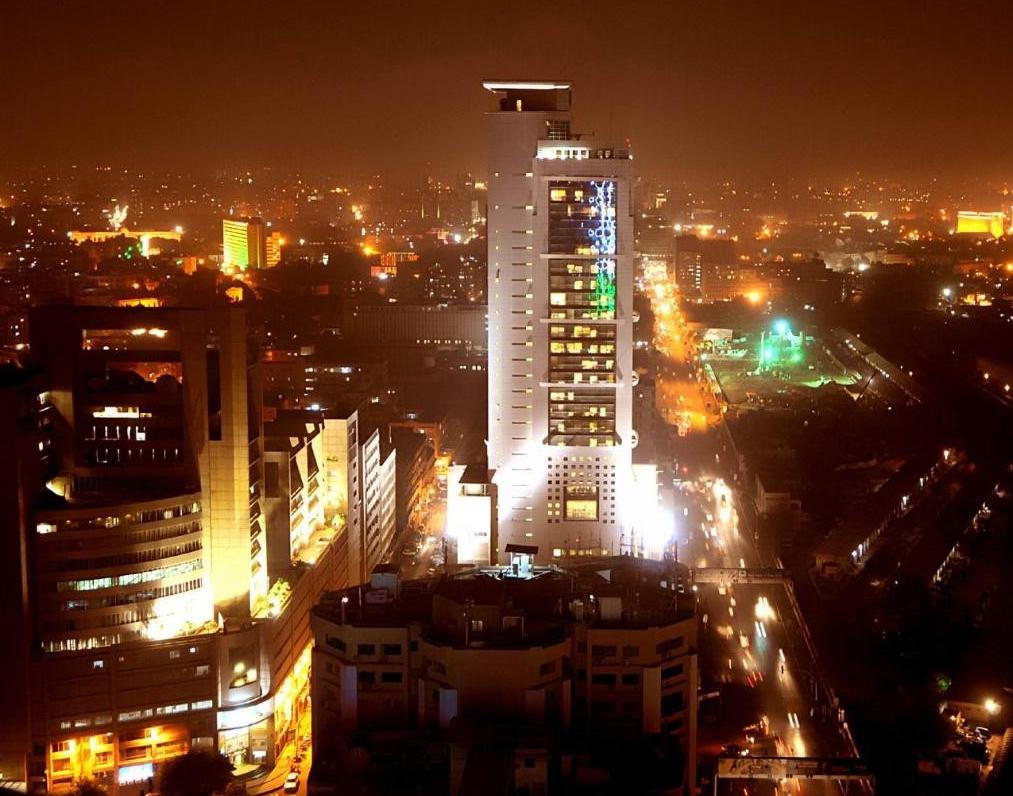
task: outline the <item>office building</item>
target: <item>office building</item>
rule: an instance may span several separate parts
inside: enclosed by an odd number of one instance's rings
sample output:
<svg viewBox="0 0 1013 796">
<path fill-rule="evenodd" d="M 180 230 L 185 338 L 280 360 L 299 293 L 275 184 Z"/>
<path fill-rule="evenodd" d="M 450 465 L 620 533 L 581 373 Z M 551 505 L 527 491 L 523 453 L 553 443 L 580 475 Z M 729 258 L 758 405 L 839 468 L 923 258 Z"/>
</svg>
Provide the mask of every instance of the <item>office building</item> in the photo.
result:
<svg viewBox="0 0 1013 796">
<path fill-rule="evenodd" d="M 727 279 L 727 274 L 734 274 L 737 266 L 734 240 L 723 238 L 701 238 L 694 235 L 680 235 L 675 238 L 674 253 L 674 262 L 675 276 L 680 292 L 687 298 L 698 298 L 705 295 L 708 289 L 717 291 L 717 286 Z"/>
<path fill-rule="evenodd" d="M 283 236 L 278 232 L 270 232 L 265 239 L 265 256 L 264 263 L 265 267 L 270 268 L 277 266 L 281 262 L 282 248 L 285 243 Z"/>
<path fill-rule="evenodd" d="M 228 268 L 235 268 L 241 270 L 267 268 L 267 240 L 263 221 L 259 218 L 248 219 L 223 219 L 222 224 L 223 246 L 223 265 Z M 280 243 L 276 254 L 280 257 Z M 272 258 L 274 255 L 274 243 L 272 243 Z"/>
<path fill-rule="evenodd" d="M 464 347 L 483 350 L 486 345 L 486 308 L 482 306 L 375 304 L 348 304 L 345 309 L 343 327 L 347 336 L 354 340 L 428 347 Z"/>
<path fill-rule="evenodd" d="M 271 583 L 287 576 L 291 563 L 315 543 L 314 531 L 331 527 L 326 523 L 322 466 L 324 460 L 322 432 L 324 418 L 317 412 L 283 412 L 274 413 L 274 419 L 264 426 L 264 512 L 269 555 L 267 563 Z"/>
<path fill-rule="evenodd" d="M 346 527 L 349 582 L 356 584 L 365 582 L 373 568 L 390 554 L 397 539 L 397 452 L 387 432 L 363 415 L 369 414 L 352 404 L 323 409 L 324 423 L 321 435 L 320 455 L 325 463 L 323 485 L 325 506 L 335 507 L 325 511 L 325 521 L 335 525 L 334 514 L 340 515 L 339 523 Z"/>
<path fill-rule="evenodd" d="M 64 574 L 51 585 L 54 590 L 81 590 L 67 585 L 66 543 L 55 530 L 88 528 L 106 522 L 109 547 L 140 544 L 136 570 L 150 570 L 152 540 L 167 539 L 163 554 L 173 562 L 165 583 L 145 580 L 148 590 L 200 581 L 201 594 L 186 595 L 190 588 L 175 592 L 176 600 L 136 606 L 123 614 L 121 624 L 111 623 L 105 612 L 79 614 L 72 630 L 47 635 L 43 643 L 54 648 L 106 646 L 87 629 L 102 628 L 101 637 L 120 640 L 141 636 L 155 615 L 163 626 L 186 618 L 169 609 L 171 605 L 202 606 L 197 621 L 248 610 L 254 598 L 267 592 L 266 559 L 255 551 L 264 547 L 252 492 L 256 489 L 261 445 L 258 411 L 250 405 L 244 315 L 241 309 L 222 311 L 43 307 L 32 312 L 31 331 L 32 358 L 46 374 L 58 458 L 37 516 L 53 533 L 40 533 L 39 567 L 45 569 L 49 541 L 60 564 L 53 569 Z M 142 527 L 154 513 L 172 515 L 177 532 L 148 537 Z M 86 581 L 88 568 L 103 568 L 86 556 L 79 573 Z"/>
<path fill-rule="evenodd" d="M 688 580 L 688 569 L 672 562 L 622 557 L 569 560 L 560 567 L 533 565 L 530 548 L 511 548 L 509 565 L 479 567 L 437 579 L 401 582 L 394 567 L 377 567 L 367 587 L 329 593 L 313 611 L 312 681 L 314 764 L 309 787 L 326 787 L 329 772 L 342 768 L 341 741 L 352 736 L 367 738 L 374 765 L 406 765 L 411 750 L 421 744 L 427 759 L 448 761 L 448 792 L 457 793 L 462 780 L 486 782 L 497 793 L 525 784 L 515 777 L 533 777 L 543 785 L 548 768 L 570 785 L 593 770 L 603 784 L 621 767 L 621 750 L 650 749 L 666 762 L 666 793 L 692 793 L 695 782 L 698 677 L 695 597 L 679 590 Z M 613 782 L 610 793 L 630 784 Z"/>
<path fill-rule="evenodd" d="M 272 762 L 304 718 L 308 696 L 309 632 L 307 609 L 322 591 L 347 583 L 344 527 L 306 527 L 299 498 L 310 500 L 316 459 L 301 450 L 270 450 L 271 457 L 286 462 L 290 476 L 277 495 L 288 531 L 280 540 L 265 529 L 264 448 L 257 365 L 248 357 L 243 310 L 75 307 L 38 307 L 31 314 L 31 371 L 6 376 L 0 387 L 0 431 L 10 444 L 2 486 L 5 525 L 3 571 L 9 602 L 3 629 L 12 653 L 3 687 L 7 722 L 0 739 L 4 775 L 34 791 L 60 792 L 81 778 L 94 778 L 115 794 L 149 790 L 162 762 L 193 748 L 218 748 L 238 764 Z M 292 436 L 303 445 L 315 443 L 311 428 Z"/>
<path fill-rule="evenodd" d="M 662 282 L 668 279 L 673 264 L 675 240 L 672 223 L 663 214 L 643 212 L 636 216 L 635 226 L 636 240 L 636 250 L 639 257 L 639 265 L 642 276 L 656 282 Z"/>
<path fill-rule="evenodd" d="M 350 547 L 354 548 L 357 556 L 361 547 L 362 519 L 362 497 L 359 448 L 359 420 L 357 408 L 353 406 L 336 406 L 325 411 L 321 440 L 321 451 L 323 458 L 325 523 L 345 527 Z M 352 582 L 359 582 L 362 566 L 353 559 L 349 564 L 349 576 Z"/>
<path fill-rule="evenodd" d="M 490 139 L 488 198 L 488 326 L 489 346 L 488 467 L 496 472 L 500 544 L 538 545 L 540 558 L 620 552 L 628 542 L 633 526 L 631 452 L 635 442 L 631 422 L 632 388 L 636 378 L 632 364 L 633 210 L 631 193 L 632 161 L 627 151 L 596 143 L 571 131 L 570 84 L 555 82 L 488 82 L 483 85 L 497 97 L 496 109 L 487 115 Z"/>
<path fill-rule="evenodd" d="M 379 263 L 370 267 L 370 275 L 373 277 L 380 277 L 384 278 L 393 277 L 397 277 L 401 266 L 419 262 L 420 258 L 419 254 L 414 251 L 392 251 L 381 254 L 379 259 Z"/>
<path fill-rule="evenodd" d="M 373 568 L 388 556 L 396 539 L 396 451 L 390 443 L 389 436 L 375 427 L 360 443 L 358 453 L 362 487 L 361 507 L 362 511 L 360 539 L 349 542 L 353 561 L 359 564 L 360 570 L 353 574 L 352 581 L 358 583 L 364 582 Z"/>
</svg>

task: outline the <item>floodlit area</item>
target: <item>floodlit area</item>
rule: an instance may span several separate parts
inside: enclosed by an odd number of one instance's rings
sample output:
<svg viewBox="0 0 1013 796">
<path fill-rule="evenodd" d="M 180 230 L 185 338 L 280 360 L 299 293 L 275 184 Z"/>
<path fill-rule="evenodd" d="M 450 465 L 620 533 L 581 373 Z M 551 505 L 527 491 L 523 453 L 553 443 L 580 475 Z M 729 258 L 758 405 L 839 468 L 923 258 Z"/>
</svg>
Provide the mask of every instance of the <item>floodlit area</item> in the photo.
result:
<svg viewBox="0 0 1013 796">
<path fill-rule="evenodd" d="M 787 318 L 776 318 L 760 328 L 742 332 L 738 330 L 703 330 L 700 358 L 705 371 L 719 389 L 729 405 L 741 407 L 759 407 L 775 404 L 785 393 L 817 389 L 832 383 L 846 389 L 860 386 L 860 376 L 837 359 L 821 338 L 810 330 L 797 328 Z M 715 334 L 719 331 L 726 331 L 726 335 Z"/>
</svg>

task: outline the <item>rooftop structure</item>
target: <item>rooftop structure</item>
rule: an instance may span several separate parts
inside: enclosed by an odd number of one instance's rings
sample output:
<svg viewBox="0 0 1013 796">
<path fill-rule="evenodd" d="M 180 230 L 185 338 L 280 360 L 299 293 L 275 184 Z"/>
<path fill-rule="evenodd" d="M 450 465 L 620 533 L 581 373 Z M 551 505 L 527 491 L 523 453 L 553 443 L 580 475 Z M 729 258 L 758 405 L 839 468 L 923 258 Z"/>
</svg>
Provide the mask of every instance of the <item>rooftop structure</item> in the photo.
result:
<svg viewBox="0 0 1013 796">
<path fill-rule="evenodd" d="M 696 691 L 696 604 L 693 592 L 683 592 L 689 570 L 673 562 L 610 556 L 557 566 L 534 565 L 535 547 L 508 544 L 509 565 L 476 567 L 442 578 L 401 582 L 394 567 L 376 567 L 367 586 L 326 594 L 313 611 L 314 646 L 313 681 L 314 761 L 334 760 L 337 739 L 361 732 L 381 743 L 393 734 L 406 741 L 435 731 L 444 744 L 454 745 L 463 726 L 493 725 L 529 739 L 534 729 L 544 736 L 536 745 L 542 755 L 559 755 L 566 744 L 579 737 L 627 737 L 644 740 L 664 738 L 680 745 L 685 767 L 678 773 L 684 788 L 695 781 Z"/>
</svg>

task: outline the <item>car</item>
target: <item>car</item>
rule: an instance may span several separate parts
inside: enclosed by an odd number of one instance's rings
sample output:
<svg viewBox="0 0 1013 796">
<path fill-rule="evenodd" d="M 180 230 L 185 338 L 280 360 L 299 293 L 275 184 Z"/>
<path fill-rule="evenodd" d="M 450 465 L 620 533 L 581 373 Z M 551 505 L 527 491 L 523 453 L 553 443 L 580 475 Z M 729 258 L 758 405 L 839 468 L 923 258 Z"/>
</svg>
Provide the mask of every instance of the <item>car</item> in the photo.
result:
<svg viewBox="0 0 1013 796">
<path fill-rule="evenodd" d="M 284 793 L 294 793 L 298 791 L 299 785 L 299 774 L 293 771 L 288 774 L 284 783 L 283 787 Z"/>
<path fill-rule="evenodd" d="M 982 726 L 976 726 L 973 731 L 975 736 L 985 742 L 986 742 L 990 739 L 992 735 L 991 731 L 987 728 Z"/>
</svg>

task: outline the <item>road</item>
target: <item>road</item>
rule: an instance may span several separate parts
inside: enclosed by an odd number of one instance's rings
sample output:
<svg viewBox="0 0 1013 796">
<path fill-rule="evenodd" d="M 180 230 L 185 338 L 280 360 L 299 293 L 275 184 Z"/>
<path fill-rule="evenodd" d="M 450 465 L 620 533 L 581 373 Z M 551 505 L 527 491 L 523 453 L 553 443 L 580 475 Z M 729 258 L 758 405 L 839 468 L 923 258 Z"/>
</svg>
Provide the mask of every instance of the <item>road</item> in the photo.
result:
<svg viewBox="0 0 1013 796">
<path fill-rule="evenodd" d="M 400 549 L 397 553 L 401 561 L 401 575 L 406 580 L 421 579 L 432 575 L 442 566 L 444 553 L 442 542 L 446 519 L 446 496 L 444 492 L 434 497 L 419 534 L 410 537 L 411 540 L 418 539 L 418 553 L 412 556 L 404 555 Z"/>
<path fill-rule="evenodd" d="M 698 356 L 674 291 L 666 284 L 659 284 L 652 287 L 652 306 L 656 320 L 654 345 L 658 353 L 656 377 L 656 404 L 661 415 L 665 420 L 678 428 L 681 435 L 687 435 L 690 431 L 701 433 L 706 431 L 709 423 L 718 419 L 716 402 L 704 383 L 698 380 Z"/>
<path fill-rule="evenodd" d="M 265 794 L 282 793 L 286 778 L 291 771 L 299 770 L 299 786 L 295 796 L 307 796 L 307 779 L 312 763 L 312 745 L 307 743 L 300 752 L 300 739 L 309 738 L 311 730 L 311 712 L 307 709 L 300 718 L 298 731 L 293 739 L 286 744 L 277 757 L 275 765 L 271 771 L 261 776 L 245 779 L 247 793 L 251 796 L 261 796 Z"/>
<path fill-rule="evenodd" d="M 836 711 L 825 705 L 815 682 L 816 666 L 784 584 L 759 585 L 697 584 L 701 621 L 700 648 L 701 694 L 718 694 L 702 702 L 699 741 L 702 771 L 713 771 L 714 760 L 723 747 L 733 746 L 753 755 L 850 756 L 848 745 L 839 732 Z M 706 383 L 701 381 L 692 336 L 677 305 L 677 297 L 668 285 L 653 285 L 650 291 L 657 324 L 655 331 L 657 406 L 661 416 L 680 428 L 667 436 L 667 448 L 676 464 L 672 474 L 676 484 L 677 540 L 680 560 L 692 567 L 775 567 L 777 562 L 761 560 L 755 543 L 750 511 L 740 511 L 740 497 L 732 487 L 734 475 L 716 429 L 722 413 Z M 833 781 L 783 781 L 779 783 L 736 780 L 734 793 L 769 794 L 775 793 L 840 794 L 843 788 Z M 721 793 L 733 793 L 731 783 L 722 782 Z M 744 728 L 760 725 L 747 734 Z"/>
</svg>

